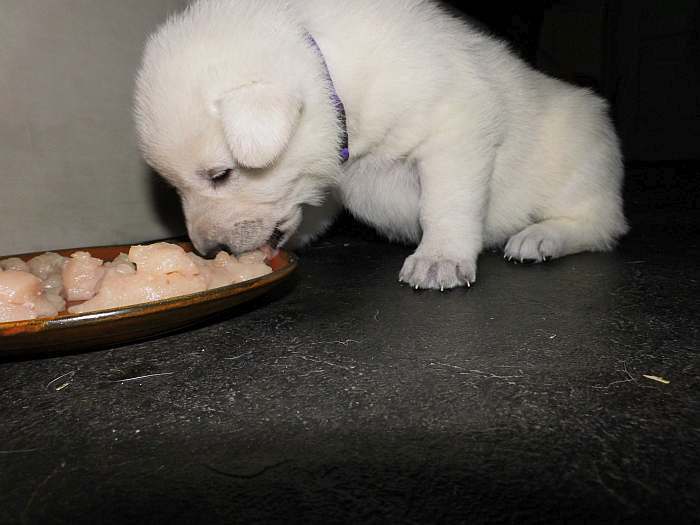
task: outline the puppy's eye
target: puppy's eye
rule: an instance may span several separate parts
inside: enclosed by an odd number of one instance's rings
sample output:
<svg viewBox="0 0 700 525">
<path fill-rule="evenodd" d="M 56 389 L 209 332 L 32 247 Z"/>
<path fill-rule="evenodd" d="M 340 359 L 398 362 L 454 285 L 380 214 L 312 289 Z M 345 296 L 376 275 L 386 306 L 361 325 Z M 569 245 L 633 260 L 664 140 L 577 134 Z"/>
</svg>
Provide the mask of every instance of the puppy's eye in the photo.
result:
<svg viewBox="0 0 700 525">
<path fill-rule="evenodd" d="M 219 186 L 226 183 L 231 178 L 233 173 L 233 169 L 218 169 L 214 170 L 211 170 L 206 173 L 211 183 L 215 186 Z"/>
</svg>

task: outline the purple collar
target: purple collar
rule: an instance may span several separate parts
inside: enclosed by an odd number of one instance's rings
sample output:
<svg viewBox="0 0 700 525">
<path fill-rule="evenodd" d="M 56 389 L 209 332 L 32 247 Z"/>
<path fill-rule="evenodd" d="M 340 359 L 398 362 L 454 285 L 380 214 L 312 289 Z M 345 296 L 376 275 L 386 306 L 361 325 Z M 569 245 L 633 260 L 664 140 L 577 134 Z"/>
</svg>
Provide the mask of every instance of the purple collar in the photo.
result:
<svg viewBox="0 0 700 525">
<path fill-rule="evenodd" d="M 345 108 L 336 90 L 325 58 L 317 42 L 311 35 L 307 33 L 307 40 L 316 51 L 320 57 L 331 92 L 331 99 L 337 112 L 341 127 L 341 147 L 339 155 L 342 163 L 346 162 L 349 158 L 349 144 L 347 126 L 347 121 Z"/>
</svg>

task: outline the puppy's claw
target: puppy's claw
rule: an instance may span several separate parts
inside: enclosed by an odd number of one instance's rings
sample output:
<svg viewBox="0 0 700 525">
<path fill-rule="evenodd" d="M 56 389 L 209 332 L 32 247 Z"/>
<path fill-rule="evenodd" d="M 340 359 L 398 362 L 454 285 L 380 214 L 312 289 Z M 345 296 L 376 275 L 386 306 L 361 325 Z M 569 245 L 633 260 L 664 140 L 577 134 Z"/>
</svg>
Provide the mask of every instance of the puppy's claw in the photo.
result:
<svg viewBox="0 0 700 525">
<path fill-rule="evenodd" d="M 401 279 L 417 289 L 431 289 L 443 291 L 460 286 L 469 286 L 474 279 L 476 270 L 475 262 L 468 259 L 444 259 L 438 256 L 428 256 L 415 254 L 406 259 L 400 275 Z"/>
</svg>

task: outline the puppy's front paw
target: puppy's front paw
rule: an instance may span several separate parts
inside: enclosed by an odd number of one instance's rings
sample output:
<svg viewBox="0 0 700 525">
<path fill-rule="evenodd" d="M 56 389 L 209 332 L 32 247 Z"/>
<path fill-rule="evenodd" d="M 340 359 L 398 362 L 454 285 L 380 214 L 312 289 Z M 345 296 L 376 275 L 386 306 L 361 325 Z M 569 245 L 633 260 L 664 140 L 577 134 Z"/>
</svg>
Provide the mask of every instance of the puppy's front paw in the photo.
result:
<svg viewBox="0 0 700 525">
<path fill-rule="evenodd" d="M 454 260 L 440 257 L 414 254 L 407 258 L 400 273 L 399 280 L 408 284 L 417 289 L 438 289 L 443 290 L 463 286 L 469 286 L 476 280 L 476 262 L 465 259 Z"/>
</svg>

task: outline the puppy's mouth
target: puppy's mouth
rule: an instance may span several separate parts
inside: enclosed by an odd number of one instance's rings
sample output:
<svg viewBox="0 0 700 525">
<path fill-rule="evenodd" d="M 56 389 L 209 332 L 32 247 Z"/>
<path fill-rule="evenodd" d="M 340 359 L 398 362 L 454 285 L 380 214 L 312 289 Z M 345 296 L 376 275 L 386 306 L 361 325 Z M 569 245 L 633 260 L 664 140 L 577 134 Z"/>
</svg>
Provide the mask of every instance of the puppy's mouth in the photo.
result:
<svg viewBox="0 0 700 525">
<path fill-rule="evenodd" d="M 301 211 L 297 208 L 291 216 L 278 222 L 266 244 L 268 246 L 276 253 L 280 248 L 286 244 L 296 231 L 301 221 Z"/>
<path fill-rule="evenodd" d="M 275 228 L 268 241 L 266 244 L 270 246 L 271 248 L 277 250 L 280 245 L 285 235 L 277 226 Z"/>
<path fill-rule="evenodd" d="M 267 260 L 269 260 L 276 256 L 279 251 L 279 247 L 283 244 L 283 241 L 286 241 L 286 235 L 279 227 L 275 227 L 272 234 L 268 240 L 260 249 L 265 255 Z"/>
</svg>

